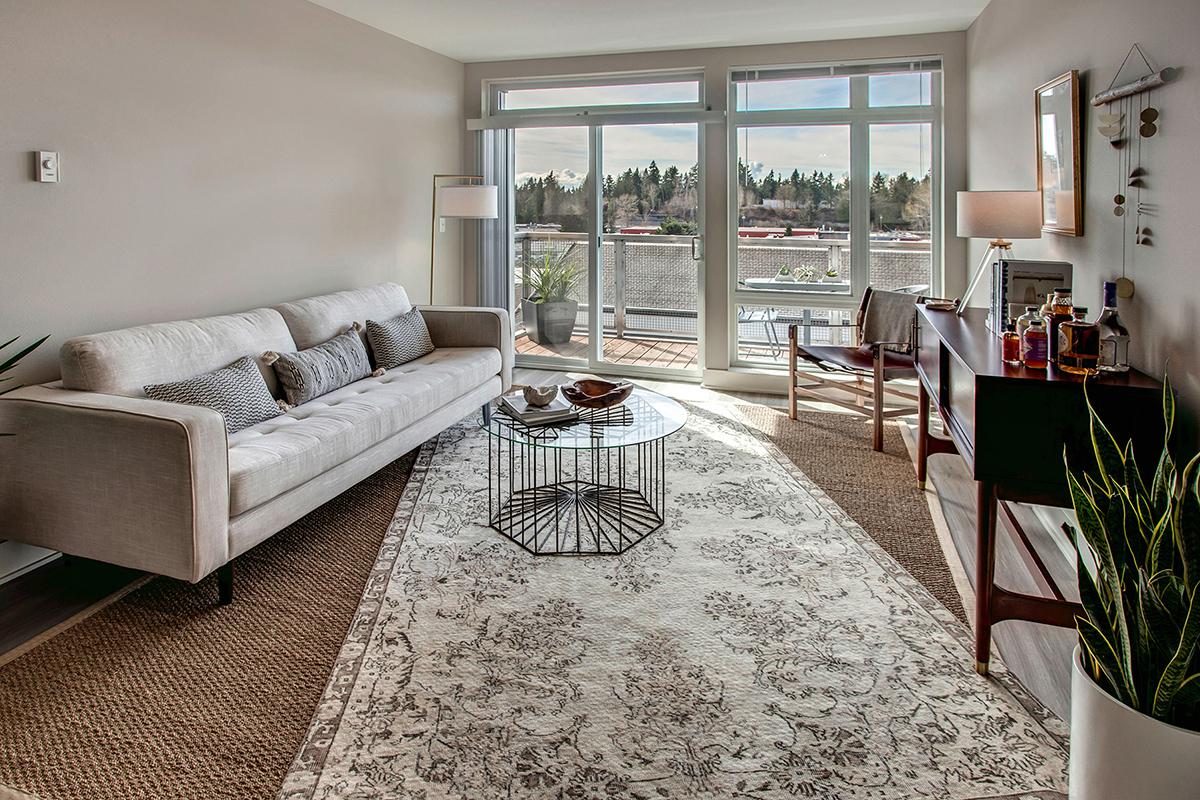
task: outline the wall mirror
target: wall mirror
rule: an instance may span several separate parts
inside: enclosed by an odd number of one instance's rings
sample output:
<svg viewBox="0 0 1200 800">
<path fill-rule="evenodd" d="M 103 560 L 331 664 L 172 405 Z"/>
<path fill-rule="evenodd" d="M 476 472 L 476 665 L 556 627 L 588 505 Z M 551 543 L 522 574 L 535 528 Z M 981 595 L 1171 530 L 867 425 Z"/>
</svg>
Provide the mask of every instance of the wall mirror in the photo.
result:
<svg viewBox="0 0 1200 800">
<path fill-rule="evenodd" d="M 1036 88 L 1035 97 L 1036 139 L 1038 151 L 1037 172 L 1039 189 L 1042 196 L 1042 231 L 1073 236 L 1083 235 L 1081 158 L 1080 151 L 1079 99 L 1080 95 L 1078 71 L 1072 70 Z"/>
</svg>

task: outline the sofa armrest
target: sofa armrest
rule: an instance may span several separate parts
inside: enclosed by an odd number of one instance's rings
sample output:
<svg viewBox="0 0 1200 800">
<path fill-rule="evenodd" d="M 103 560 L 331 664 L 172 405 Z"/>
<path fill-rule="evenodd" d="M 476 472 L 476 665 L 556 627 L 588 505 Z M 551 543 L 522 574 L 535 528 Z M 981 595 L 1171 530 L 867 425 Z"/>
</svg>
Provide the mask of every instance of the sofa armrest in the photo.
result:
<svg viewBox="0 0 1200 800">
<path fill-rule="evenodd" d="M 498 308 L 438 306 L 422 306 L 420 310 L 428 328 L 435 347 L 494 347 L 500 350 L 502 361 L 501 374 L 504 392 L 511 388 L 514 351 L 510 314 L 506 310 Z"/>
<path fill-rule="evenodd" d="M 228 560 L 228 446 L 223 417 L 212 409 L 152 400 L 39 386 L 21 389 L 0 398 L 0 432 L 14 434 L 0 438 L 0 536 L 62 552 L 196 582 Z"/>
</svg>

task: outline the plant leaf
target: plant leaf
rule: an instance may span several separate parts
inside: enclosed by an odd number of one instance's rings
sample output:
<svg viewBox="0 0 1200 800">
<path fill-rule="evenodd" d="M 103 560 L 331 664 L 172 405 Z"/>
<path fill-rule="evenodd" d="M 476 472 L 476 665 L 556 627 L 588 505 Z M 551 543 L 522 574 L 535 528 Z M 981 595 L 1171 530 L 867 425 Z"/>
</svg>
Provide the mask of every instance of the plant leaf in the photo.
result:
<svg viewBox="0 0 1200 800">
<path fill-rule="evenodd" d="M 1081 642 L 1088 651 L 1092 664 L 1096 667 L 1109 683 L 1108 691 L 1128 706 L 1140 710 L 1136 698 L 1132 691 L 1120 666 L 1119 659 L 1111 643 L 1105 636 L 1102 631 L 1088 620 L 1076 616 L 1078 630 Z"/>
<path fill-rule="evenodd" d="M 1197 607 L 1197 598 L 1200 594 L 1194 591 L 1190 597 L 1188 610 L 1178 644 L 1170 660 L 1164 669 L 1157 685 L 1151 709 L 1151 715 L 1158 719 L 1167 719 L 1176 695 L 1186 676 L 1200 632 L 1200 611 Z"/>
<path fill-rule="evenodd" d="M 1174 517 L 1174 539 L 1173 543 L 1181 558 L 1184 582 L 1189 592 L 1194 593 L 1200 583 L 1200 471 L 1197 467 L 1200 462 L 1200 453 L 1185 466 L 1181 482 L 1181 493 Z"/>
<path fill-rule="evenodd" d="M 1164 425 L 1164 439 L 1163 446 L 1152 483 L 1150 502 L 1156 514 L 1163 514 L 1168 505 L 1175 480 L 1175 465 L 1170 452 L 1169 446 L 1173 428 L 1175 411 L 1174 396 L 1168 376 L 1164 376 L 1164 382 L 1162 402 Z"/>
<path fill-rule="evenodd" d="M 1093 407 L 1088 396 L 1088 380 L 1083 382 L 1083 390 L 1089 415 L 1090 434 L 1097 465 L 1106 489 L 1111 491 L 1114 485 L 1124 476 L 1125 466 L 1123 455 L 1114 438 Z"/>
</svg>

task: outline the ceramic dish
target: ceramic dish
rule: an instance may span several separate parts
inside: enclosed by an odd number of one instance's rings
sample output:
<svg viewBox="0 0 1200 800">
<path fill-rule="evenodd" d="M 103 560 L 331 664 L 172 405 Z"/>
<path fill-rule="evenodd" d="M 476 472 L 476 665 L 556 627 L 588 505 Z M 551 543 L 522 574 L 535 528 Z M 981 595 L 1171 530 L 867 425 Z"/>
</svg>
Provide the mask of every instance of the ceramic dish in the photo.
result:
<svg viewBox="0 0 1200 800">
<path fill-rule="evenodd" d="M 618 405 L 626 400 L 634 389 L 633 384 L 627 382 L 615 383 L 597 379 L 585 379 L 560 387 L 565 398 L 574 405 L 586 408 L 606 408 Z"/>
</svg>

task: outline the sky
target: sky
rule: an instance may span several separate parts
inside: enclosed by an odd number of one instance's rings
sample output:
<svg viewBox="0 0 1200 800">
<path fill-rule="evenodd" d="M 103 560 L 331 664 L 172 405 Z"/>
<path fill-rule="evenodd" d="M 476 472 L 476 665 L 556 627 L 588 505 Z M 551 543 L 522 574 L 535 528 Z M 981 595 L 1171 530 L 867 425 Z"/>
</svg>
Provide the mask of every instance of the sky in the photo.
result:
<svg viewBox="0 0 1200 800">
<path fill-rule="evenodd" d="M 849 135 L 847 126 L 743 128 L 738 132 L 738 155 L 760 176 L 771 170 L 790 176 L 791 170 L 831 172 L 840 177 L 849 173 Z M 673 165 L 686 172 L 697 160 L 697 124 L 610 126 L 603 130 L 603 172 L 615 176 L 630 168 L 644 168 L 654 159 L 661 171 Z M 587 129 L 583 127 L 541 129 L 526 128 L 516 130 L 516 169 L 518 182 L 554 171 L 565 185 L 579 185 L 588 169 Z M 698 90 L 694 82 L 627 86 L 587 87 L 508 91 L 505 108 L 522 108 L 581 104 L 669 102 L 695 102 Z M 738 85 L 738 109 L 766 110 L 784 107 L 836 108 L 849 106 L 849 85 L 846 77 L 759 82 Z M 874 125 L 871 134 L 871 173 L 924 175 L 929 169 L 931 143 L 929 125 Z M 911 105 L 930 97 L 928 74 L 871 76 L 868 95 L 871 105 Z"/>
</svg>

